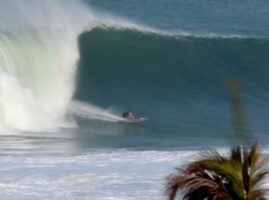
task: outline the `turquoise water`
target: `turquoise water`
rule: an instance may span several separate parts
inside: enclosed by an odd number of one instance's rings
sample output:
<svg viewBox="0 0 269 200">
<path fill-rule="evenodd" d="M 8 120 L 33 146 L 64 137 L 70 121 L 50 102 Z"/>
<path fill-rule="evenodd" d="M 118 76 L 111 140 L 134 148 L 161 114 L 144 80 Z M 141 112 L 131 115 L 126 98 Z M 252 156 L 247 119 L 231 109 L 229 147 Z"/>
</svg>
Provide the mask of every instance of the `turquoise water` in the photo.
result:
<svg viewBox="0 0 269 200">
<path fill-rule="evenodd" d="M 243 138 L 239 138 L 234 134 L 231 96 L 224 82 L 227 77 L 241 82 L 241 99 L 247 120 L 248 138 L 260 140 L 264 147 L 268 146 L 268 97 L 269 29 L 267 17 L 269 1 L 195 1 L 155 0 L 115 1 L 98 0 L 68 1 L 0 0 L 0 189 L 1 199 L 84 199 L 105 200 L 164 199 L 164 190 L 165 178 L 175 167 L 193 159 L 196 153 L 209 147 L 216 147 L 223 153 L 233 142 L 242 142 Z M 147 122 L 140 124 L 130 124 L 122 123 L 121 113 L 126 110 L 131 110 L 135 116 L 150 118 Z"/>
</svg>

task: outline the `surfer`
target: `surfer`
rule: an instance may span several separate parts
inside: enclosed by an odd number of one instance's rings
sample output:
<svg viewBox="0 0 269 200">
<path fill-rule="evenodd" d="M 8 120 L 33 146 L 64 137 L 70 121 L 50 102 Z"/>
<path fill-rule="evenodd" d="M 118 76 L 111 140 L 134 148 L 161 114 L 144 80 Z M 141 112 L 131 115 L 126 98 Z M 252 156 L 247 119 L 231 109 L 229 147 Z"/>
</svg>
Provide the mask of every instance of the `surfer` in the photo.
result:
<svg viewBox="0 0 269 200">
<path fill-rule="evenodd" d="M 124 119 L 131 120 L 135 119 L 134 115 L 129 111 L 124 111 L 126 112 L 123 112 L 122 116 Z"/>
</svg>

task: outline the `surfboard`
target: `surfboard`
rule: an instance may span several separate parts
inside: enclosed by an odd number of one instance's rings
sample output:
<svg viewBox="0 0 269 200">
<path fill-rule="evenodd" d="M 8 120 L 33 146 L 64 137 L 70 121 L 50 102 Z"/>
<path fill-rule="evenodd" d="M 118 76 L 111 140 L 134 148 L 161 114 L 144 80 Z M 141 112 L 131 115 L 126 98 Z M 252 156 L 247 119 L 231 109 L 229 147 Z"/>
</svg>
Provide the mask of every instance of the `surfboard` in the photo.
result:
<svg viewBox="0 0 269 200">
<path fill-rule="evenodd" d="M 128 119 L 124 119 L 121 121 L 119 122 L 128 123 L 141 123 L 147 121 L 148 119 L 144 117 L 140 117 L 142 118 Z"/>
</svg>

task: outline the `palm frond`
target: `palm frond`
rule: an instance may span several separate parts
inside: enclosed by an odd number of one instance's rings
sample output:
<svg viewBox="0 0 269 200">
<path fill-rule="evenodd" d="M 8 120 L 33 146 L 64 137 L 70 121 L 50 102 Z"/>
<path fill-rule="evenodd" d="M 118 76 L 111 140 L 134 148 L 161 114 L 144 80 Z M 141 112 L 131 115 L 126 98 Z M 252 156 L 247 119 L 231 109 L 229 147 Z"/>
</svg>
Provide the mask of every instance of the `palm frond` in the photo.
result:
<svg viewBox="0 0 269 200">
<path fill-rule="evenodd" d="M 183 199 L 194 200 L 203 200 L 203 199 L 211 197 L 210 199 L 219 199 L 223 198 L 227 199 L 226 195 L 228 191 L 225 191 L 224 183 L 222 183 L 222 178 L 215 174 L 216 175 L 210 175 L 205 172 L 201 171 L 201 172 L 196 174 L 192 174 L 184 173 L 185 174 L 175 176 L 171 176 L 168 181 L 167 189 L 168 199 L 170 200 L 174 200 L 179 190 L 184 191 L 183 198 Z"/>
<path fill-rule="evenodd" d="M 208 151 L 200 155 L 200 159 L 190 163 L 182 169 L 177 169 L 177 173 L 168 177 L 167 190 L 167 195 L 169 200 L 174 200 L 180 190 L 184 200 L 227 200 L 231 199 L 242 200 L 248 199 L 249 200 L 263 200 L 267 191 L 261 186 L 265 178 L 269 173 L 269 170 L 265 169 L 265 166 L 268 161 L 268 157 L 263 154 L 259 145 L 255 144 L 249 148 L 239 146 L 232 148 L 228 156 L 224 156 L 213 150 Z"/>
</svg>

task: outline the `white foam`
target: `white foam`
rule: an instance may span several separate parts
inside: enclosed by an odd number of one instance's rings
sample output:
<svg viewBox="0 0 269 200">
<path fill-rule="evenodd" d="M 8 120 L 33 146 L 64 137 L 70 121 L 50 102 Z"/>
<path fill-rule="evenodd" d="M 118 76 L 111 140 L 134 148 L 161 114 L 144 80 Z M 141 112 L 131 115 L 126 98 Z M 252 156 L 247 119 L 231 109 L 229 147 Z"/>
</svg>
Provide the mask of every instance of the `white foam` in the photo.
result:
<svg viewBox="0 0 269 200">
<path fill-rule="evenodd" d="M 76 3 L 72 1 L 33 1 L 27 0 L 22 3 L 12 0 L 7 2 L 0 2 L 0 29 L 4 29 L 0 34 L 0 95 L 1 99 L 0 112 L 0 122 L 1 126 L 7 126 L 15 129 L 24 131 L 28 130 L 32 131 L 56 129 L 64 124 L 66 126 L 65 116 L 68 104 L 73 94 L 75 86 L 74 79 L 78 57 L 77 38 L 83 29 L 82 28 L 88 19 L 88 11 L 80 3 Z"/>
<path fill-rule="evenodd" d="M 93 200 L 104 199 L 149 199 L 160 200 L 165 198 L 164 193 L 165 189 L 166 177 L 170 174 L 175 172 L 175 167 L 182 167 L 186 163 L 191 161 L 197 155 L 198 151 L 134 151 L 122 150 L 112 151 L 107 150 L 97 151 L 99 150 L 86 153 L 56 154 L 28 154 L 19 156 L 17 155 L 2 155 L 0 158 L 1 165 L 0 170 L 2 173 L 0 180 L 0 191 L 1 199 L 77 199 L 95 199 Z"/>
<path fill-rule="evenodd" d="M 46 128 L 46 129 L 55 127 L 54 115 L 51 111 L 46 108 L 48 108 L 43 101 L 32 94 L 31 90 L 22 87 L 14 76 L 11 76 L 1 70 L 0 71 L 0 102 L 1 110 L 0 108 L 1 113 L 0 118 L 1 116 L 1 122 L 10 127 L 21 130 L 29 130 L 29 128 L 32 130 Z"/>
<path fill-rule="evenodd" d="M 94 151 L 90 153 L 54 154 L 47 154 L 34 155 L 28 154 L 20 156 L 12 155 L 4 156 L 0 157 L 1 165 L 0 171 L 5 175 L 1 177 L 0 184 L 0 194 L 2 199 L 30 199 L 34 198 L 43 199 L 74 199 L 76 194 L 81 199 L 89 198 L 94 199 L 147 199 L 151 196 L 151 199 L 162 199 L 163 195 L 162 191 L 165 178 L 185 157 L 186 153 L 174 152 L 142 151 L 141 152 L 129 151 Z"/>
</svg>

